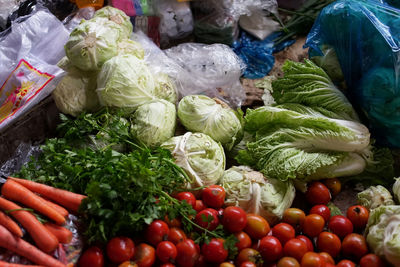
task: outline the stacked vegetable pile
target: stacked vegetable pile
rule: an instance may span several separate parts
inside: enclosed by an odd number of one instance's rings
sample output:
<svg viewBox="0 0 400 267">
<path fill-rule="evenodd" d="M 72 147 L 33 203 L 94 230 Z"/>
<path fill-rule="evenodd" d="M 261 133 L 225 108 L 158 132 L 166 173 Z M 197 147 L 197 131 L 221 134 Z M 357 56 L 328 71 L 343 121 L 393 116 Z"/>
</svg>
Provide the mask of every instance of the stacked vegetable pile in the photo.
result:
<svg viewBox="0 0 400 267">
<path fill-rule="evenodd" d="M 323 70 L 307 59 L 304 63 L 286 62 L 283 68 L 285 76 L 270 83 L 268 78 L 259 85 L 265 88 L 267 105 L 246 111 L 234 110 L 221 100 L 202 95 L 189 95 L 182 98 L 176 107 L 177 96 L 174 83 L 166 74 L 152 73 L 144 58 L 144 50 L 128 39 L 131 29 L 127 16 L 109 7 L 97 11 L 93 19 L 81 23 L 72 33 L 65 47 L 67 56 L 60 64 L 66 68 L 68 73 L 53 94 L 60 111 L 77 117 L 75 118 L 62 114 L 58 137 L 48 140 L 42 148 L 42 154 L 22 168 L 18 176 L 88 196 L 82 202 L 78 210 L 84 229 L 83 234 L 89 247 L 80 260 L 80 266 L 102 266 L 106 263 L 140 267 L 156 265 L 169 266 L 232 266 L 232 262 L 239 266 L 259 266 L 263 263 L 280 266 L 329 266 L 340 260 L 337 266 L 354 266 L 346 258 L 359 262 L 361 266 L 384 266 L 383 261 L 375 255 L 368 255 L 367 242 L 374 252 L 393 264 L 397 260 L 393 253 L 387 254 L 387 248 L 398 249 L 394 214 L 397 206 L 358 206 L 349 208 L 347 217 L 337 214 L 338 210 L 330 201 L 340 190 L 339 176 L 344 181 L 361 182 L 365 184 L 393 184 L 393 162 L 389 150 L 374 147 L 368 129 L 360 123 L 352 106 Z M 291 207 L 296 194 L 303 192 L 312 209 L 304 211 Z M 174 137 L 178 120 L 187 131 Z M 226 155 L 239 163 L 226 169 Z M 361 235 L 368 220 L 366 239 Z M 382 231 L 383 221 L 392 226 Z M 97 103 L 93 109 L 86 104 L 93 101 Z M 117 50 L 123 42 L 127 45 L 124 50 Z M 391 219 L 379 215 L 387 211 Z M 103 249 L 107 250 L 107 257 L 103 257 Z M 74 100 L 72 96 L 78 96 L 79 101 Z"/>
</svg>

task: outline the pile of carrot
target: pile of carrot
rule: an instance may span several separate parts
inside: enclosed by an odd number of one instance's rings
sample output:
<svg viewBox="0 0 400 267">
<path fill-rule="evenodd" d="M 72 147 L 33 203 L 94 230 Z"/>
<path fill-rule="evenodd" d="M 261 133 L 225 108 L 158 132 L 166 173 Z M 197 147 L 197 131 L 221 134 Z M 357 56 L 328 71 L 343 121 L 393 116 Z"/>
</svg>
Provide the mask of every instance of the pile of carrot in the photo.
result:
<svg viewBox="0 0 400 267">
<path fill-rule="evenodd" d="M 47 254 L 54 251 L 60 243 L 66 244 L 71 242 L 73 232 L 62 226 L 66 222 L 66 218 L 69 214 L 68 210 L 76 213 L 82 201 L 86 196 L 74 193 L 31 181 L 12 177 L 9 177 L 1 188 L 0 205 L 0 246 L 28 259 L 34 263 L 44 266 L 65 266 L 64 264 Z M 22 239 L 23 233 L 20 227 L 12 218 L 14 218 L 29 234 L 35 243 L 37 247 L 30 244 Z M 32 210 L 46 217 L 49 221 L 43 224 L 37 219 Z M 17 205 L 14 201 L 22 205 Z"/>
</svg>

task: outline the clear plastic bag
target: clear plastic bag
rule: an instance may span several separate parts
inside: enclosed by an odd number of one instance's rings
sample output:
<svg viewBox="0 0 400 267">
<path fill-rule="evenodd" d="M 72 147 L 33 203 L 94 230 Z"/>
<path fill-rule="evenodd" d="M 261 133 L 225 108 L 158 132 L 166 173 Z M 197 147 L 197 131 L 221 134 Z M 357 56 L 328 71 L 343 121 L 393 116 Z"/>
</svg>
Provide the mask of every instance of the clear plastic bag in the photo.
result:
<svg viewBox="0 0 400 267">
<path fill-rule="evenodd" d="M 334 50 L 343 73 L 347 88 L 347 92 L 354 105 L 362 110 L 368 120 L 369 126 L 371 131 L 380 144 L 389 145 L 395 147 L 400 147 L 400 86 L 399 82 L 400 56 L 400 10 L 394 8 L 374 0 L 339 0 L 323 9 L 309 34 L 305 45 L 310 48 L 310 58 L 321 56 L 325 56 L 324 52 Z M 336 65 L 332 61 L 330 65 Z"/>
</svg>

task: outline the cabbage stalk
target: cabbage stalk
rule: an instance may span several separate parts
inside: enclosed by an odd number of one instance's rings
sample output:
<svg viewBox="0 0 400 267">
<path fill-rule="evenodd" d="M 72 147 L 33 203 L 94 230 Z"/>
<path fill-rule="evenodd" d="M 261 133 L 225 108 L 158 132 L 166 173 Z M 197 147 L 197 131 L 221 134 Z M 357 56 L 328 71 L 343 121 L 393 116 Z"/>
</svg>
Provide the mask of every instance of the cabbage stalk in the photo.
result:
<svg viewBox="0 0 400 267">
<path fill-rule="evenodd" d="M 171 151 L 176 160 L 176 164 L 184 169 L 188 176 L 192 179 L 192 183 L 188 186 L 193 188 L 197 187 L 210 185 L 218 183 L 225 170 L 225 157 L 224 150 L 220 143 L 216 142 L 208 135 L 201 133 L 196 133 L 188 132 L 181 136 L 176 136 L 161 144 L 161 147 L 165 148 Z"/>
<path fill-rule="evenodd" d="M 394 201 L 393 201 L 391 193 L 384 187 L 380 185 L 376 185 L 378 186 L 371 186 L 365 190 L 357 194 L 357 200 L 358 204 L 364 206 L 369 209 L 371 210 L 384 205 L 394 205 Z"/>
<path fill-rule="evenodd" d="M 253 213 L 258 214 L 266 218 L 269 223 L 275 223 L 281 219 L 285 210 L 291 206 L 295 196 L 295 189 L 291 181 L 283 182 L 277 179 L 266 178 L 262 173 L 253 170 L 246 166 L 234 166 L 224 172 L 224 175 L 222 176 L 221 183 L 226 192 L 226 197 L 225 204 L 239 206 L 249 213 Z"/>
</svg>

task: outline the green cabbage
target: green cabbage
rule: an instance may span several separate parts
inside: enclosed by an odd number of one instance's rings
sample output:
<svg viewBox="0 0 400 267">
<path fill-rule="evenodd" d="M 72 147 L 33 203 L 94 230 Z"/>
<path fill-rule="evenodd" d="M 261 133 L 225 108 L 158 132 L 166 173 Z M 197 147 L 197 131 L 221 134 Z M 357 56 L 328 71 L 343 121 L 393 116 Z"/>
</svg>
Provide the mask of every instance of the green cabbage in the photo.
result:
<svg viewBox="0 0 400 267">
<path fill-rule="evenodd" d="M 143 104 L 138 108 L 131 117 L 132 126 L 131 127 L 131 134 L 146 145 L 151 147 L 159 145 L 163 142 L 166 141 L 174 135 L 176 124 L 176 110 L 175 105 L 165 100 L 157 100 Z"/>
<path fill-rule="evenodd" d="M 323 55 L 324 56 L 314 56 L 310 58 L 313 62 L 324 70 L 332 80 L 339 82 L 344 81 L 344 76 L 334 48 L 326 45 L 323 45 L 321 48 Z"/>
<path fill-rule="evenodd" d="M 383 205 L 394 205 L 394 201 L 393 201 L 391 193 L 384 187 L 380 185 L 376 185 L 378 186 L 371 186 L 365 190 L 357 194 L 357 198 L 358 204 L 362 205 L 369 209 L 374 209 Z"/>
<path fill-rule="evenodd" d="M 381 206 L 371 211 L 365 232 L 367 242 L 372 251 L 379 256 L 383 257 L 389 262 L 395 266 L 400 266 L 400 206 L 394 205 L 390 205 L 388 206 Z"/>
<path fill-rule="evenodd" d="M 97 77 L 95 73 L 87 73 L 76 70 L 75 71 L 71 71 L 64 76 L 52 93 L 52 96 L 57 107 L 62 113 L 68 114 L 73 116 L 77 116 L 81 113 L 85 111 L 89 111 L 93 112 L 100 108 L 100 103 L 96 91 L 96 79 Z"/>
<path fill-rule="evenodd" d="M 225 170 L 225 156 L 223 147 L 206 134 L 200 133 L 194 133 L 188 132 L 181 136 L 177 136 L 170 139 L 162 144 L 161 147 L 169 149 L 176 160 L 176 164 L 183 168 L 192 180 L 191 187 L 207 186 L 218 183 Z"/>
<path fill-rule="evenodd" d="M 103 66 L 98 76 L 98 87 L 97 91 L 102 105 L 114 107 L 136 109 L 141 105 L 145 103 L 156 99 L 155 94 L 155 84 L 153 76 L 145 62 L 137 58 L 134 55 L 128 54 L 126 55 L 118 55 L 107 61 Z"/>
<path fill-rule="evenodd" d="M 82 21 L 71 33 L 69 38 L 65 46 L 65 51 L 68 58 L 72 64 L 82 70 L 88 71 L 99 70 L 104 63 L 111 58 L 117 55 L 118 49 L 117 44 L 121 39 L 120 29 L 118 25 L 104 18 L 99 18 L 95 20 Z"/>
<path fill-rule="evenodd" d="M 178 116 L 181 122 L 189 131 L 205 133 L 210 136 L 216 141 L 220 142 L 227 150 L 229 150 L 242 139 L 243 131 L 241 113 L 236 112 L 220 100 L 215 100 L 203 95 L 190 95 L 185 97 L 179 102 L 178 109 Z"/>
<path fill-rule="evenodd" d="M 283 182 L 276 179 L 266 178 L 262 173 L 257 172 L 246 166 L 235 166 L 223 172 L 224 174 L 221 179 L 221 183 L 226 192 L 226 197 L 225 204 L 239 206 L 249 213 L 255 213 L 260 215 L 267 219 L 269 223 L 275 223 L 281 219 L 285 210 L 291 206 L 295 196 L 295 189 L 291 181 Z"/>
<path fill-rule="evenodd" d="M 400 178 L 395 178 L 395 183 L 394 183 L 392 188 L 395 198 L 395 199 L 399 204 L 400 200 Z"/>
<path fill-rule="evenodd" d="M 155 94 L 158 98 L 167 100 L 168 101 L 174 104 L 177 102 L 177 90 L 175 84 L 167 74 L 163 73 L 158 73 L 154 75 L 155 83 Z"/>
<path fill-rule="evenodd" d="M 118 55 L 129 54 L 131 54 L 135 56 L 139 59 L 144 59 L 144 51 L 140 43 L 137 42 L 129 39 L 124 39 L 119 42 L 118 43 Z"/>
<path fill-rule="evenodd" d="M 121 38 L 129 38 L 132 33 L 133 29 L 133 26 L 130 20 L 129 16 L 128 16 L 121 10 L 110 6 L 106 6 L 96 11 L 92 20 L 96 20 L 98 18 L 105 18 L 114 23 L 121 29 L 122 34 Z"/>
</svg>

